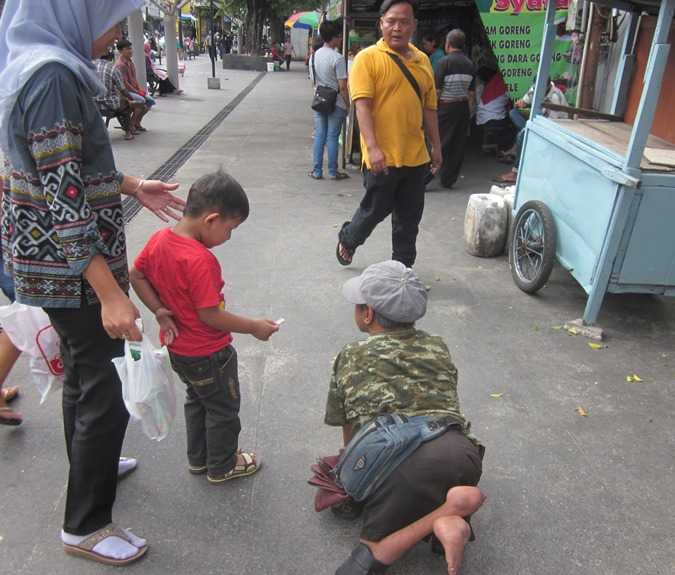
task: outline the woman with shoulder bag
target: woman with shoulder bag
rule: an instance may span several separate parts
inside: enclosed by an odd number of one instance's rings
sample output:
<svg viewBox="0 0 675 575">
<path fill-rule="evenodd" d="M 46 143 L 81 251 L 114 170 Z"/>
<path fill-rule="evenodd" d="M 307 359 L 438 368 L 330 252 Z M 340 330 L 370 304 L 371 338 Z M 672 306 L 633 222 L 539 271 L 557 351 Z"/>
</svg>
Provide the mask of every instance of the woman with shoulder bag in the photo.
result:
<svg viewBox="0 0 675 575">
<path fill-rule="evenodd" d="M 315 51 L 311 58 L 310 69 L 315 88 L 312 106 L 314 113 L 313 169 L 308 175 L 315 180 L 323 179 L 323 163 L 324 147 L 328 152 L 328 178 L 332 180 L 341 180 L 349 177 L 346 173 L 338 172 L 338 142 L 341 129 L 348 112 L 350 102 L 347 83 L 347 72 L 345 59 L 336 49 L 342 42 L 342 31 L 336 22 L 324 21 L 321 25 L 319 31 L 324 43 L 323 47 Z"/>
</svg>

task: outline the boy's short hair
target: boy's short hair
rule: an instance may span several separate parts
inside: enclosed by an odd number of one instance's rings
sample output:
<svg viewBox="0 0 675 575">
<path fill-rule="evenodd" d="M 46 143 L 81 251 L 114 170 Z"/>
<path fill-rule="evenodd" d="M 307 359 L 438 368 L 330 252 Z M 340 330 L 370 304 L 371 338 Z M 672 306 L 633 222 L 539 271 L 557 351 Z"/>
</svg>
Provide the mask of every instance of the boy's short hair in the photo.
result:
<svg viewBox="0 0 675 575">
<path fill-rule="evenodd" d="M 230 175 L 220 168 L 215 172 L 206 174 L 195 181 L 190 188 L 184 212 L 185 217 L 198 217 L 209 211 L 218 213 L 223 218 L 239 218 L 243 221 L 249 216 L 249 203 L 245 192 L 240 184 Z"/>
</svg>

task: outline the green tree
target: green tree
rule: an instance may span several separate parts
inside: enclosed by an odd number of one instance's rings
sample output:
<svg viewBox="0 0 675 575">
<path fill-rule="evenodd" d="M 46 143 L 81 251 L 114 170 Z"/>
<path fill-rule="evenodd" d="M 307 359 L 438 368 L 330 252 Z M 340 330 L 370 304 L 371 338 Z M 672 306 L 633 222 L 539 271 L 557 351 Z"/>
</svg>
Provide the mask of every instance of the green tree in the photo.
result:
<svg viewBox="0 0 675 575">
<path fill-rule="evenodd" d="M 243 24 L 243 51 L 248 53 L 255 54 L 259 53 L 262 43 L 263 30 L 265 25 L 269 25 L 272 31 L 273 39 L 277 41 L 283 38 L 283 21 L 295 11 L 315 9 L 321 0 L 218 0 L 214 3 L 218 9 L 219 14 L 238 18 Z"/>
</svg>

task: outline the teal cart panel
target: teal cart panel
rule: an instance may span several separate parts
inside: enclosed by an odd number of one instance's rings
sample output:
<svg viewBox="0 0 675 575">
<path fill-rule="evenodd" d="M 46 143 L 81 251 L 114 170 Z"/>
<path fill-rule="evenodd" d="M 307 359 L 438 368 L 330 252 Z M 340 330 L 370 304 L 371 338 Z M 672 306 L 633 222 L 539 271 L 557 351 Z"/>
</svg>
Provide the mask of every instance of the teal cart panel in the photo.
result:
<svg viewBox="0 0 675 575">
<path fill-rule="evenodd" d="M 640 200 L 633 203 L 637 211 L 632 229 L 627 230 L 622 241 L 617 262 L 621 267 L 615 270 L 610 283 L 610 291 L 614 291 L 611 284 L 618 284 L 626 286 L 660 286 L 664 288 L 675 285 L 675 188 L 650 186 L 641 188 Z"/>
<path fill-rule="evenodd" d="M 616 201 L 619 185 L 601 173 L 604 168 L 613 169 L 614 167 L 595 156 L 595 165 L 583 161 L 566 149 L 567 145 L 573 146 L 574 142 L 565 138 L 549 138 L 534 130 L 528 125 L 514 207 L 516 211 L 527 201 L 536 200 L 544 202 L 554 214 L 557 231 L 557 259 L 575 278 L 588 294 L 591 290 L 599 256 L 606 238 Z"/>
</svg>

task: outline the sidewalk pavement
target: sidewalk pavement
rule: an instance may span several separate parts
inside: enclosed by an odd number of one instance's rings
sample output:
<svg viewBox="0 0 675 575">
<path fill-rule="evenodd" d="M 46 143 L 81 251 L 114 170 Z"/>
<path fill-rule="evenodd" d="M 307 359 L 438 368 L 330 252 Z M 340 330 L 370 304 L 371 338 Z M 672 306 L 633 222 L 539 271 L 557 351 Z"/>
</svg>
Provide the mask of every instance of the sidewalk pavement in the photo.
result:
<svg viewBox="0 0 675 575">
<path fill-rule="evenodd" d="M 532 298 L 515 288 L 505 258 L 479 260 L 465 254 L 461 237 L 467 195 L 489 189 L 488 179 L 501 168 L 482 157 L 470 156 L 457 190 L 429 192 L 418 245 L 417 272 L 431 288 L 429 310 L 419 327 L 444 336 L 459 368 L 461 405 L 487 449 L 482 486 L 489 499 L 472 521 L 478 540 L 467 546 L 463 575 L 565 575 L 569 573 L 650 575 L 672 573 L 674 412 L 675 352 L 675 300 L 653 297 L 609 296 L 599 320 L 610 336 L 605 349 L 592 350 L 585 339 L 569 336 L 555 327 L 581 315 L 585 301 L 584 293 L 562 269 L 555 270 L 548 287 Z M 186 473 L 184 423 L 180 412 L 170 435 L 160 443 L 150 442 L 132 422 L 123 453 L 140 457 L 140 469 L 120 484 L 115 519 L 149 539 L 151 550 L 142 562 L 124 570 L 130 573 L 331 575 L 358 538 L 358 525 L 313 511 L 313 489 L 305 483 L 315 457 L 337 451 L 340 433 L 321 424 L 332 359 L 342 345 L 359 337 L 350 306 L 341 299 L 340 284 L 374 262 L 390 258 L 390 224 L 384 221 L 356 254 L 353 266 L 341 269 L 333 257 L 338 226 L 350 217 L 362 193 L 358 175 L 343 183 L 307 179 L 311 154 L 310 88 L 300 64 L 292 72 L 268 74 L 176 175 L 183 194 L 197 177 L 222 165 L 240 181 L 250 197 L 251 215 L 226 244 L 214 250 L 222 265 L 228 306 L 236 313 L 288 320 L 268 344 L 236 335 L 243 398 L 241 447 L 257 449 L 265 463 L 258 475 L 216 487 Z M 63 511 L 66 466 L 57 395 L 39 408 L 36 393 L 26 380 L 20 406 L 27 420 L 18 430 L 0 430 L 0 455 L 4 492 L 0 509 L 0 544 L 3 572 L 22 574 L 108 574 L 112 569 L 64 556 L 57 538 Z M 158 123 L 161 107 L 148 117 L 150 143 L 139 158 L 125 142 L 114 142 L 122 171 L 150 173 L 170 155 L 169 132 L 176 148 L 224 104 L 200 86 L 198 78 L 188 94 L 202 102 L 190 120 L 174 113 L 174 98 L 166 98 L 166 120 Z M 389 571 L 394 575 L 445 573 L 444 562 L 421 545 Z M 128 226 L 130 259 L 162 223 L 143 211 Z M 9 381 L 20 382 L 28 376 L 24 362 Z M 224 74 L 246 85 L 253 76 L 228 72 Z M 638 373 L 644 383 L 627 383 L 626 375 Z M 144 310 L 145 323 L 154 338 L 153 321 Z M 577 414 L 579 405 L 588 411 L 586 418 Z"/>
</svg>

